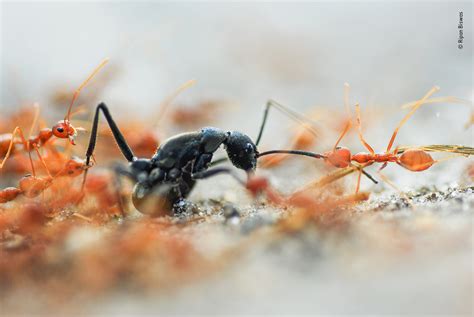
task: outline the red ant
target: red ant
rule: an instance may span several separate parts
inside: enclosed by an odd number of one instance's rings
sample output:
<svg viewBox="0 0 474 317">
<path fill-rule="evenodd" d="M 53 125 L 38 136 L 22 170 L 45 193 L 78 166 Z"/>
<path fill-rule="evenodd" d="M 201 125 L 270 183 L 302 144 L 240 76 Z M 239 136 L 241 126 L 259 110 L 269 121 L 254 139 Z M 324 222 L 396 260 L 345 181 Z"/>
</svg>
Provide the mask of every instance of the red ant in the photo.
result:
<svg viewBox="0 0 474 317">
<path fill-rule="evenodd" d="M 391 162 L 396 163 L 404 168 L 414 172 L 418 172 L 423 171 L 431 167 L 436 161 L 424 149 L 409 149 L 405 151 L 400 155 L 398 153 L 398 147 L 391 151 L 394 142 L 399 130 L 421 105 L 433 94 L 440 89 L 435 86 L 421 99 L 415 104 L 411 110 L 401 121 L 394 131 L 386 149 L 384 153 L 376 153 L 373 149 L 365 140 L 362 134 L 361 127 L 360 105 L 356 105 L 357 124 L 359 139 L 370 153 L 362 152 L 352 155 L 350 149 L 343 147 L 338 147 L 338 145 L 351 126 L 349 121 L 344 130 L 337 141 L 332 150 L 324 153 L 324 160 L 331 165 L 340 168 L 348 167 L 354 161 L 360 164 L 362 169 L 375 163 L 383 163 L 380 170 L 384 168 Z M 361 171 L 359 174 L 356 190 L 358 193 L 360 185 Z"/>
<path fill-rule="evenodd" d="M 109 59 L 105 59 L 100 63 L 83 83 L 78 87 L 74 93 L 66 115 L 64 119 L 58 122 L 51 128 L 45 128 L 40 131 L 37 136 L 30 137 L 26 140 L 22 129 L 18 125 L 11 134 L 6 134 L 0 135 L 0 153 L 2 154 L 6 153 L 0 165 L 0 169 L 2 169 L 6 161 L 15 149 L 14 145 L 22 144 L 24 150 L 28 152 L 32 168 L 33 175 L 35 173 L 33 163 L 31 156 L 31 150 L 34 149 L 41 161 L 42 159 L 38 148 L 47 143 L 53 136 L 60 139 L 68 139 L 72 145 L 75 145 L 74 139 L 77 135 L 77 129 L 71 124 L 70 120 L 72 113 L 71 111 L 73 106 L 81 91 L 90 81 L 107 63 Z M 37 113 L 35 116 L 35 123 L 37 118 Z M 17 134 L 19 135 L 20 139 L 16 138 Z"/>
<path fill-rule="evenodd" d="M 76 128 L 70 123 L 71 111 L 75 101 L 78 97 L 80 92 L 108 61 L 106 58 L 75 91 L 64 120 L 60 121 L 51 129 L 47 128 L 41 130 L 37 136 L 26 139 L 22 130 L 18 125 L 14 130 L 12 134 L 4 135 L 0 138 L 0 150 L 4 151 L 6 149 L 6 154 L 0 165 L 1 170 L 12 152 L 15 144 L 22 144 L 24 149 L 28 152 L 31 167 L 32 171 L 32 175 L 25 176 L 20 180 L 18 188 L 12 187 L 7 188 L 0 191 L 0 203 L 4 203 L 16 199 L 17 196 L 21 194 L 29 198 L 36 197 L 51 185 L 53 178 L 38 148 L 45 144 L 54 136 L 58 138 L 69 138 L 70 142 L 74 145 L 74 139 L 77 134 Z M 40 161 L 47 173 L 47 177 L 37 177 L 31 155 L 31 149 L 34 149 Z M 58 175 L 77 175 L 78 165 L 81 162 L 77 162 L 73 159 L 66 162 L 65 168 L 59 171 Z M 31 130 L 33 129 L 39 114 L 37 109 Z M 18 134 L 20 137 L 20 141 L 14 137 Z"/>
<path fill-rule="evenodd" d="M 0 190 L 0 203 L 5 203 L 16 199 L 19 195 L 23 195 L 28 198 L 34 198 L 38 196 L 52 185 L 54 178 L 63 176 L 72 177 L 76 177 L 82 174 L 87 168 L 87 167 L 83 159 L 73 158 L 66 161 L 61 168 L 55 167 L 59 170 L 55 174 L 55 176 L 52 176 L 44 161 L 42 161 L 44 167 L 48 175 L 44 177 L 39 177 L 34 174 L 25 176 L 20 179 L 18 188 L 14 187 L 10 187 Z"/>
</svg>

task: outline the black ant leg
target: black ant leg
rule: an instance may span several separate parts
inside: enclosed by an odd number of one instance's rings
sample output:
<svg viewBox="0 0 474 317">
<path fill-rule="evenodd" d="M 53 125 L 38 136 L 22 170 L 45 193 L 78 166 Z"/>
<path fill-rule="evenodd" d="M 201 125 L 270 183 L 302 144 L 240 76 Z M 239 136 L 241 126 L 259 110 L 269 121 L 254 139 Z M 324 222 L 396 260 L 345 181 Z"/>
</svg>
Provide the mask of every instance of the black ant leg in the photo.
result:
<svg viewBox="0 0 474 317">
<path fill-rule="evenodd" d="M 133 153 L 112 117 L 110 114 L 108 107 L 104 103 L 100 103 L 97 107 L 93 122 L 89 144 L 86 153 L 86 165 L 89 165 L 90 158 L 93 154 L 95 147 L 97 138 L 99 118 L 99 112 L 101 109 L 105 117 L 116 141 L 119 148 L 124 156 L 129 162 L 133 162 L 136 158 Z"/>
<path fill-rule="evenodd" d="M 307 127 L 314 135 L 318 134 L 307 124 L 314 125 L 316 124 L 304 115 L 290 109 L 275 101 L 271 99 L 267 101 L 264 111 L 262 122 L 260 126 L 259 133 L 255 143 L 257 147 L 262 137 L 263 131 L 266 124 L 267 118 L 269 113 L 270 107 L 274 107 L 295 121 L 301 124 L 305 124 L 306 122 Z"/>
<path fill-rule="evenodd" d="M 138 182 L 137 176 L 126 166 L 123 165 L 119 163 L 113 163 L 111 167 L 115 174 L 119 176 L 124 176 L 128 178 L 134 182 Z"/>
<path fill-rule="evenodd" d="M 224 158 L 215 159 L 217 160 L 211 162 L 209 165 L 209 167 L 212 167 L 227 161 L 230 160 L 226 157 L 222 157 Z"/>
<path fill-rule="evenodd" d="M 103 113 L 113 134 L 113 135 L 118 146 L 124 156 L 129 162 L 133 162 L 136 158 L 133 153 L 112 117 L 110 114 L 108 107 L 104 103 L 100 103 L 97 107 L 93 121 L 89 143 L 86 153 L 86 166 L 89 167 L 90 165 L 90 160 L 94 152 L 96 144 L 98 131 L 99 117 L 99 112 L 101 109 Z M 88 172 L 87 168 L 84 173 L 84 176 L 82 184 L 82 189 L 84 189 L 85 184 Z"/>
<path fill-rule="evenodd" d="M 257 147 L 259 143 L 260 142 L 267 119 L 269 111 L 271 104 L 269 100 L 265 106 L 263 118 L 261 123 L 258 135 L 255 143 Z"/>
</svg>

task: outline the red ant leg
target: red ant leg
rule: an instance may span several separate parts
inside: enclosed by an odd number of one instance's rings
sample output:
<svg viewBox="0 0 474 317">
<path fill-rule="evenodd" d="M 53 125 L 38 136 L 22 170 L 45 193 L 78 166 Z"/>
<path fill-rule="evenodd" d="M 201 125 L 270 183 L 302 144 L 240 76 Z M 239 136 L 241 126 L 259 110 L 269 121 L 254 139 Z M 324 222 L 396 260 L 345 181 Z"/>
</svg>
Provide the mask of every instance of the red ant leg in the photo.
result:
<svg viewBox="0 0 474 317">
<path fill-rule="evenodd" d="M 40 152 L 39 151 L 38 146 L 35 144 L 33 144 L 33 147 L 37 154 L 38 158 L 42 164 L 47 173 L 49 178 L 53 178 L 52 177 L 48 168 Z"/>
<path fill-rule="evenodd" d="M 394 131 L 387 147 L 386 152 L 390 152 L 392 146 L 397 135 L 399 130 L 414 113 L 425 102 L 429 97 L 440 89 L 439 87 L 435 86 L 427 93 L 426 92 L 425 96 L 416 103 L 411 110 L 401 121 Z"/>
<path fill-rule="evenodd" d="M 13 131 L 9 146 L 7 152 L 5 156 L 0 164 L 0 169 L 2 169 L 5 163 L 10 156 L 12 150 L 15 143 L 15 137 L 17 133 L 20 137 L 24 146 L 24 148 L 28 153 L 32 171 L 33 176 L 35 176 L 36 175 L 34 166 L 30 151 L 29 143 L 25 138 L 22 130 L 18 125 Z"/>
<path fill-rule="evenodd" d="M 375 153 L 375 152 L 371 146 L 367 143 L 363 136 L 361 126 L 361 125 L 360 105 L 356 104 L 355 106 L 356 112 L 356 119 L 358 130 L 358 132 L 359 138 L 361 142 L 367 149 L 370 153 L 370 154 L 374 155 Z"/>
<path fill-rule="evenodd" d="M 362 170 L 359 170 L 358 175 L 356 189 L 355 194 L 357 195 L 359 191 L 360 187 L 361 178 L 362 172 Z"/>
<path fill-rule="evenodd" d="M 336 142 L 333 148 L 333 152 L 335 151 L 338 145 L 343 138 L 347 133 L 352 125 L 351 121 L 348 121 L 346 124 L 344 129 L 339 137 Z"/>
</svg>

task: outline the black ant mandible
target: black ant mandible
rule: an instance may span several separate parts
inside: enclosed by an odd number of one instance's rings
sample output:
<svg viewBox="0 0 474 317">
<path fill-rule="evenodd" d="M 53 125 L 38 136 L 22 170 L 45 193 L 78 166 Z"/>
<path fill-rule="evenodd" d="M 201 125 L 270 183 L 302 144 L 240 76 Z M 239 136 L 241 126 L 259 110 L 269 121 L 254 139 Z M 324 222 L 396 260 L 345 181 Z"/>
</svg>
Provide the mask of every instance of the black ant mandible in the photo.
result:
<svg viewBox="0 0 474 317">
<path fill-rule="evenodd" d="M 187 197 L 193 188 L 197 180 L 211 177 L 223 173 L 228 174 L 238 180 L 241 184 L 246 185 L 235 173 L 232 169 L 224 167 L 211 167 L 225 161 L 227 159 L 219 159 L 212 162 L 213 154 L 223 144 L 229 160 L 236 168 L 246 171 L 249 180 L 252 176 L 257 166 L 257 159 L 263 156 L 273 154 L 289 154 L 306 156 L 319 159 L 326 156 L 308 151 L 290 150 L 276 150 L 259 153 L 257 147 L 261 139 L 270 109 L 272 106 L 294 117 L 295 112 L 270 99 L 265 106 L 263 118 L 255 144 L 247 134 L 236 131 L 224 131 L 218 128 L 210 127 L 203 128 L 199 131 L 183 133 L 170 138 L 160 145 L 151 159 L 136 157 L 112 117 L 105 103 L 101 103 L 97 106 L 93 122 L 89 144 L 86 153 L 86 165 L 90 167 L 90 161 L 95 148 L 97 136 L 100 110 L 104 114 L 116 142 L 122 153 L 129 163 L 128 167 L 116 167 L 116 172 L 129 178 L 136 183 L 133 189 L 132 201 L 136 209 L 145 214 L 156 215 L 169 212 L 179 201 Z M 362 171 L 367 177 L 376 182 L 370 175 Z M 85 173 L 84 182 L 87 174 Z"/>
</svg>

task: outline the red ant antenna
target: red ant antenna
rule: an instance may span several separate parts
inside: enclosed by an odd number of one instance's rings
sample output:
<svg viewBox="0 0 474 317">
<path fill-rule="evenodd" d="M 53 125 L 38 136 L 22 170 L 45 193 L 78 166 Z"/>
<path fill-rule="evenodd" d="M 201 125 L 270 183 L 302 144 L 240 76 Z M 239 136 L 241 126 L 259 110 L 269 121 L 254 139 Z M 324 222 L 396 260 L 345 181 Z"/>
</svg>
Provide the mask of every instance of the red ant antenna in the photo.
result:
<svg viewBox="0 0 474 317">
<path fill-rule="evenodd" d="M 164 99 L 159 106 L 159 111 L 157 117 L 156 124 L 154 125 L 158 125 L 167 110 L 175 98 L 185 90 L 195 85 L 196 84 L 196 80 L 192 79 L 187 81 L 181 85 L 171 94 Z"/>
<path fill-rule="evenodd" d="M 92 79 L 108 62 L 110 58 L 105 58 L 93 71 L 89 76 L 75 91 L 72 99 L 67 113 L 64 119 L 65 123 L 70 121 L 71 111 L 75 101 L 76 101 L 81 91 Z"/>
<path fill-rule="evenodd" d="M 349 121 L 351 118 L 351 110 L 349 102 L 350 89 L 350 85 L 346 82 L 345 84 L 344 82 L 344 106 L 347 113 L 348 119 Z"/>
</svg>

